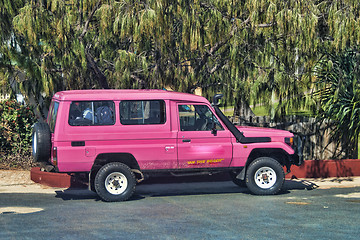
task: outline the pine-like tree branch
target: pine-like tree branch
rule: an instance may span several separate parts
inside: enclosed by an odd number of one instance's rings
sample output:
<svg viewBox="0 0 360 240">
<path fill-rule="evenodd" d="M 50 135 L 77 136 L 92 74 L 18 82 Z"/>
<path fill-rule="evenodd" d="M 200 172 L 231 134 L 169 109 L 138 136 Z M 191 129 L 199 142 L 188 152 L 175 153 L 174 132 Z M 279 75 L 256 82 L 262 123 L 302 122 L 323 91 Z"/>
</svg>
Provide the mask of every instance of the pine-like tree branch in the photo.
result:
<svg viewBox="0 0 360 240">
<path fill-rule="evenodd" d="M 93 17 L 96 11 L 99 7 L 101 2 L 101 0 L 99 0 L 96 4 L 94 8 L 92 10 L 88 17 L 87 21 L 85 22 L 83 30 L 80 36 L 79 37 L 80 41 L 84 37 L 88 30 L 89 24 Z"/>
<path fill-rule="evenodd" d="M 89 64 L 89 68 L 93 71 L 97 79 L 100 86 L 104 89 L 109 89 L 109 87 L 106 76 L 103 73 L 98 66 L 96 62 L 90 53 L 88 47 L 87 47 L 85 51 L 85 55 L 88 63 Z"/>
<path fill-rule="evenodd" d="M 146 88 L 147 85 L 146 84 L 145 80 L 144 80 L 137 76 L 133 74 L 131 74 L 130 77 L 135 80 L 139 83 L 141 89 Z"/>
<path fill-rule="evenodd" d="M 221 41 L 214 44 L 214 46 L 210 48 L 210 50 L 205 52 L 205 53 L 202 57 L 200 61 L 197 65 L 195 69 L 195 74 L 199 74 L 199 73 L 201 69 L 207 62 L 209 57 L 216 53 L 219 49 L 227 43 L 229 39 L 228 39 Z"/>
</svg>

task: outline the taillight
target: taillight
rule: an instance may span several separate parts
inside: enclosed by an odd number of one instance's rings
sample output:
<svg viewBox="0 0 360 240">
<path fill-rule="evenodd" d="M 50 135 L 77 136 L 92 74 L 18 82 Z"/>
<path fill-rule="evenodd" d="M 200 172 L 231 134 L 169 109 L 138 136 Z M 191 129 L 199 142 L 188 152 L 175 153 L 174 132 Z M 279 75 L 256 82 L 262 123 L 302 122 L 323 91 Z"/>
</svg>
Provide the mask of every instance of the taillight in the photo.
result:
<svg viewBox="0 0 360 240">
<path fill-rule="evenodd" d="M 289 146 L 293 146 L 294 144 L 294 138 L 292 137 L 285 137 L 285 143 L 289 145 Z"/>
<path fill-rule="evenodd" d="M 53 165 L 55 165 L 56 167 L 57 163 L 57 147 L 53 147 L 52 153 Z"/>
</svg>

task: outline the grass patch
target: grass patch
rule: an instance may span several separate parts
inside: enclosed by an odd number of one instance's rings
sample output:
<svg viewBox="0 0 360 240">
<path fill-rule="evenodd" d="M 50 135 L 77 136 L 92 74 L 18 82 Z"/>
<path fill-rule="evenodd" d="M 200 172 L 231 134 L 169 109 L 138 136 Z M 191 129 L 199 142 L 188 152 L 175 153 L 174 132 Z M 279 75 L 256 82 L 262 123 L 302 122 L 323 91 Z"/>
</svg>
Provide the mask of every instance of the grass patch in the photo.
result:
<svg viewBox="0 0 360 240">
<path fill-rule="evenodd" d="M 255 106 L 251 107 L 251 109 L 256 116 L 269 116 L 269 111 L 267 107 L 263 106 Z M 290 109 L 286 115 L 308 116 L 312 116 L 312 114 L 309 110 L 305 109 Z M 221 111 L 223 112 L 225 116 L 233 116 L 234 112 L 234 106 L 228 106 L 224 107 L 220 107 Z M 274 107 L 275 109 L 278 105 L 278 103 L 275 103 Z"/>
<path fill-rule="evenodd" d="M 268 116 L 269 114 L 268 109 L 264 106 L 256 106 L 258 107 L 253 107 L 252 109 L 253 113 L 257 116 Z"/>
<path fill-rule="evenodd" d="M 311 116 L 313 115 L 311 111 L 306 109 L 291 109 L 285 114 L 288 115 L 305 116 Z M 254 106 L 256 107 L 252 107 L 252 110 L 256 116 L 269 116 L 269 109 L 264 106 Z M 278 104 L 275 104 L 274 109 L 276 108 Z"/>
</svg>

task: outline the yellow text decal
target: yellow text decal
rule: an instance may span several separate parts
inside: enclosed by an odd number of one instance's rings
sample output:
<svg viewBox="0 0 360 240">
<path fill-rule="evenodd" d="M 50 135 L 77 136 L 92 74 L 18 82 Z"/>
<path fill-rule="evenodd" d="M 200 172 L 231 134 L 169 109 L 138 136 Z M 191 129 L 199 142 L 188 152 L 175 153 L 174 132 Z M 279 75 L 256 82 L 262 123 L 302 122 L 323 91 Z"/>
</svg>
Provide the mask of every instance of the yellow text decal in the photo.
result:
<svg viewBox="0 0 360 240">
<path fill-rule="evenodd" d="M 225 159 L 223 158 L 219 159 L 214 159 L 204 160 L 188 161 L 187 164 L 189 165 L 193 165 L 206 164 L 204 163 L 211 164 L 215 164 L 220 163 Z"/>
</svg>

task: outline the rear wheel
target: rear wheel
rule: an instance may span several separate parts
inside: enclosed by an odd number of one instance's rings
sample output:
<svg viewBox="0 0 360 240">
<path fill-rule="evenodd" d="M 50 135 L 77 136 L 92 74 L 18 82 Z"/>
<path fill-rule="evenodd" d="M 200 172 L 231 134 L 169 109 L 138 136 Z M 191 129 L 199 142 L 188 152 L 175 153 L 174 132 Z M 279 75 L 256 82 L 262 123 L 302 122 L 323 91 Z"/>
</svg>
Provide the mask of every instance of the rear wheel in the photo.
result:
<svg viewBox="0 0 360 240">
<path fill-rule="evenodd" d="M 246 175 L 246 183 L 249 189 L 253 194 L 260 195 L 273 195 L 278 193 L 281 189 L 283 185 L 285 175 L 282 167 L 280 163 L 274 159 L 269 157 L 261 157 L 254 160 L 249 166 Z"/>
<path fill-rule="evenodd" d="M 116 162 L 112 162 L 114 163 L 109 163 L 100 168 L 96 175 L 94 183 L 96 192 L 100 196 L 102 200 L 109 202 L 120 201 L 124 201 L 130 198 L 133 194 L 135 190 L 136 182 L 135 175 L 128 166 L 122 163 Z"/>
</svg>

